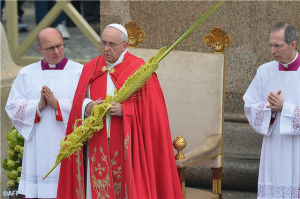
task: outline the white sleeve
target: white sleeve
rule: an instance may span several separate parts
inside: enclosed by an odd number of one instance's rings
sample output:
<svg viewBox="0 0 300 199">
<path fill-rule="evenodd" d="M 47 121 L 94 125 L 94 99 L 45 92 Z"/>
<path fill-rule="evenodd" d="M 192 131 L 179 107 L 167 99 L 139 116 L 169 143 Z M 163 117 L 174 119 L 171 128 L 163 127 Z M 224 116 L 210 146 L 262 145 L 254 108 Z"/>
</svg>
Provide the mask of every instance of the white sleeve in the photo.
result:
<svg viewBox="0 0 300 199">
<path fill-rule="evenodd" d="M 243 97 L 245 103 L 244 107 L 244 111 L 247 118 L 250 124 L 254 130 L 258 133 L 263 135 L 267 135 L 267 136 L 271 134 L 276 120 L 275 121 L 273 125 L 270 125 L 271 114 L 271 110 L 272 109 L 265 107 L 269 105 L 269 103 L 265 97 L 263 96 L 263 92 L 261 84 L 261 76 L 259 71 L 259 69 L 257 73 Z"/>
<path fill-rule="evenodd" d="M 38 117 L 42 117 L 43 116 L 38 107 L 38 104 L 36 110 Z"/>
<path fill-rule="evenodd" d="M 297 106 L 293 104 L 287 103 L 285 102 L 283 106 L 283 108 L 281 112 L 280 125 L 280 134 L 287 135 L 300 135 L 300 106 Z"/>
<path fill-rule="evenodd" d="M 84 119 L 85 111 L 85 109 L 88 103 L 91 103 L 89 102 L 94 101 L 90 99 L 90 84 L 89 84 L 85 98 L 82 105 L 82 119 Z"/>
<path fill-rule="evenodd" d="M 67 127 L 69 117 L 72 106 L 73 100 L 71 99 L 58 99 L 58 101 L 59 105 L 63 120 L 65 126 Z"/>
<path fill-rule="evenodd" d="M 30 99 L 30 97 L 26 95 L 26 86 L 24 82 L 24 76 L 27 74 L 23 74 L 19 73 L 14 82 L 11 88 L 11 89 L 7 102 L 5 109 L 14 126 L 27 141 L 32 137 L 32 135 L 34 124 L 35 117 L 39 101 L 40 100 L 34 100 Z"/>
</svg>

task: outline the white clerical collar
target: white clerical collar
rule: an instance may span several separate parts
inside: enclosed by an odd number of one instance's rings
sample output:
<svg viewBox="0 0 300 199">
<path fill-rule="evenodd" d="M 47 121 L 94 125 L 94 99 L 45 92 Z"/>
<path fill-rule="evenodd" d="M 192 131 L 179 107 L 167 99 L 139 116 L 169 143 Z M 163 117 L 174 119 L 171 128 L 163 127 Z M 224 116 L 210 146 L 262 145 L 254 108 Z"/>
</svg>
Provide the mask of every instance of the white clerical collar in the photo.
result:
<svg viewBox="0 0 300 199">
<path fill-rule="evenodd" d="M 121 63 L 122 62 L 126 52 L 127 52 L 127 48 L 120 56 L 118 60 L 114 63 L 110 63 L 106 61 L 106 62 L 108 69 L 108 70 Z"/>
<path fill-rule="evenodd" d="M 44 58 L 44 62 L 48 64 L 49 68 L 52 68 L 50 69 L 55 68 L 56 68 L 56 64 L 49 64 Z"/>
<path fill-rule="evenodd" d="M 296 52 L 296 55 L 294 59 L 290 62 L 286 64 L 280 63 L 286 68 L 288 68 L 288 65 L 292 63 L 296 60 L 298 56 L 298 52 Z"/>
<path fill-rule="evenodd" d="M 49 66 L 49 68 L 56 68 L 56 64 L 52 65 L 54 64 L 48 64 Z"/>
</svg>

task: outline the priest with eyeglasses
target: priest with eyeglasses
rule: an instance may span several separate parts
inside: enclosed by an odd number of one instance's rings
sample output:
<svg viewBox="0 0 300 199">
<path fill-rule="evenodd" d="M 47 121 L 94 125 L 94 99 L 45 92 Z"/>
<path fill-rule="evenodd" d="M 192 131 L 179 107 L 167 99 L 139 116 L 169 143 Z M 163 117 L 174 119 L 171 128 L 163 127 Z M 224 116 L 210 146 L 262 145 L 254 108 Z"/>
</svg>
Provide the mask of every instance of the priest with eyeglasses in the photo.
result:
<svg viewBox="0 0 300 199">
<path fill-rule="evenodd" d="M 14 126 L 25 139 L 23 156 L 21 177 L 18 190 L 26 198 L 56 198 L 59 177 L 60 165 L 44 180 L 41 180 L 45 174 L 52 167 L 56 160 L 56 156 L 59 152 L 61 139 L 64 138 L 75 91 L 80 77 L 83 66 L 64 57 L 64 45 L 62 36 L 59 31 L 53 28 L 45 28 L 38 34 L 37 38 L 38 50 L 43 56 L 42 60 L 24 67 L 19 72 L 12 86 L 5 109 Z"/>
<path fill-rule="evenodd" d="M 261 152 L 259 173 L 258 186 L 258 199 L 273 199 L 290 198 L 288 199 L 300 198 L 300 101 L 300 56 L 296 49 L 299 39 L 298 31 L 293 25 L 283 22 L 279 22 L 272 27 L 270 33 L 268 46 L 275 60 L 264 64 L 258 68 L 257 73 L 245 94 L 243 98 L 245 102 L 244 110 L 248 120 L 253 129 L 258 133 L 264 136 Z"/>
</svg>

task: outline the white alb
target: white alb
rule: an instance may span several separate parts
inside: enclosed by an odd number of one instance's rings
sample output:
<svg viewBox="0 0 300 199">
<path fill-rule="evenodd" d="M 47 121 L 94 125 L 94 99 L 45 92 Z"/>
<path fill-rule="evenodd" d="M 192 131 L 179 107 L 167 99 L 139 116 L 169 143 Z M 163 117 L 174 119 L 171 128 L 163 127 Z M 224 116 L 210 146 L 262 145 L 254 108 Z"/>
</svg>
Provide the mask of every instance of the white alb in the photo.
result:
<svg viewBox="0 0 300 199">
<path fill-rule="evenodd" d="M 54 164 L 60 149 L 60 141 L 64 138 L 73 99 L 83 66 L 80 64 L 69 60 L 63 70 L 41 70 L 41 62 L 34 63 L 21 69 L 12 86 L 10 94 L 5 108 L 8 115 L 16 128 L 25 139 L 21 179 L 19 185 L 19 193 L 24 195 L 28 198 L 56 198 L 59 175 L 60 166 L 59 164 L 45 180 L 41 179 L 50 169 Z M 57 121 L 55 115 L 55 109 L 48 105 L 41 111 L 42 115 L 41 119 L 39 123 L 34 123 L 36 112 L 41 94 L 41 90 L 44 85 L 48 86 L 58 100 L 63 118 L 63 121 Z"/>
<path fill-rule="evenodd" d="M 243 98 L 245 102 L 244 110 L 250 124 L 257 133 L 264 135 L 261 153 L 259 174 L 258 187 L 258 199 L 273 199 L 285 198 L 294 199 L 300 199 L 300 68 L 296 71 L 279 71 L 278 61 L 272 61 L 259 67 L 256 75 Z M 267 100 L 269 92 L 277 93 L 281 89 L 281 95 L 284 101 L 282 112 L 277 112 L 274 124 L 270 126 L 271 113 L 271 109 L 266 107 L 269 104 Z"/>
</svg>

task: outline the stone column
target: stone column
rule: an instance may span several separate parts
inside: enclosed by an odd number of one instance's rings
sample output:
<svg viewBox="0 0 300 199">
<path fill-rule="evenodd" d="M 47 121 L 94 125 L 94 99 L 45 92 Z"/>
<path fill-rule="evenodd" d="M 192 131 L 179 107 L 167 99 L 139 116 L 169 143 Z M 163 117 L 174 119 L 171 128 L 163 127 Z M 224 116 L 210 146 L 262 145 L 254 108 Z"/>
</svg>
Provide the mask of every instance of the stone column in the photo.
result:
<svg viewBox="0 0 300 199">
<path fill-rule="evenodd" d="M 120 1 L 108 0 L 110 1 L 101 1 L 100 6 L 100 11 L 101 19 L 100 17 L 101 23 L 100 21 L 101 28 L 101 32 L 102 32 L 105 26 L 112 23 L 116 23 L 120 24 L 124 26 L 125 24 L 131 20 L 130 8 L 130 4 L 128 0 L 124 0 Z"/>
</svg>

